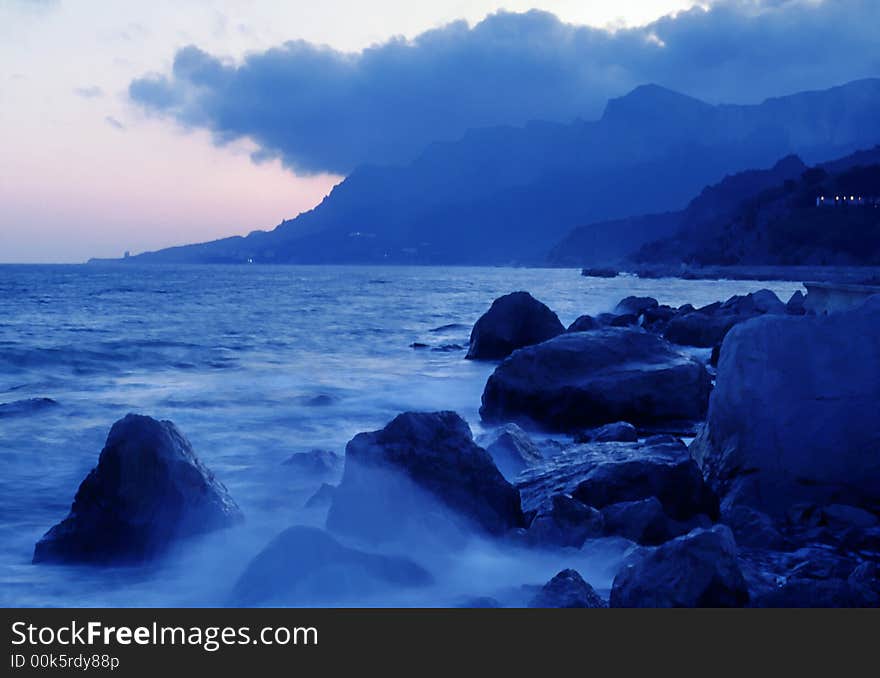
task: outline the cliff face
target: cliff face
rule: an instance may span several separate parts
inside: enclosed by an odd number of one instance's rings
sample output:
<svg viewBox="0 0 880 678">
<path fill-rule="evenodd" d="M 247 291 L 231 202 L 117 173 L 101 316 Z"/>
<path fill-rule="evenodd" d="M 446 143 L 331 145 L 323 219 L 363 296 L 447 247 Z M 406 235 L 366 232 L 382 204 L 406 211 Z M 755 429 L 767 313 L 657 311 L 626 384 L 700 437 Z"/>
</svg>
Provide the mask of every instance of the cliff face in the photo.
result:
<svg viewBox="0 0 880 678">
<path fill-rule="evenodd" d="M 457 142 L 430 145 L 416 161 L 404 167 L 363 167 L 350 174 L 318 207 L 269 231 L 130 257 L 128 262 L 401 263 L 495 264 L 544 262 L 552 245 L 574 226 L 648 213 L 680 210 L 703 186 L 750 167 L 765 167 L 793 152 L 810 161 L 827 159 L 880 142 L 880 80 L 864 80 L 830 90 L 774 99 L 755 106 L 714 106 L 656 86 L 645 86 L 609 103 L 601 120 L 566 124 L 535 122 L 520 128 L 502 127 L 471 131 Z M 668 220 L 654 220 L 620 231 L 608 228 L 600 240 L 613 253 L 671 233 Z"/>
</svg>

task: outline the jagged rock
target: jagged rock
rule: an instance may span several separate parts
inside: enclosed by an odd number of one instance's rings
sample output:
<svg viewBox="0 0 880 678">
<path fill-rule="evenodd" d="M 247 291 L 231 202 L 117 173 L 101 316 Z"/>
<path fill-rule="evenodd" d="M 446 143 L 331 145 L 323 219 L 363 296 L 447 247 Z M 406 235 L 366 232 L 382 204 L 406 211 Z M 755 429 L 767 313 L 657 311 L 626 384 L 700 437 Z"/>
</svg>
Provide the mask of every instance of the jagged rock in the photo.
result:
<svg viewBox="0 0 880 678">
<path fill-rule="evenodd" d="M 717 525 L 709 529 L 700 528 L 655 548 L 641 550 L 615 577 L 611 593 L 610 607 L 738 607 L 746 605 L 750 599 L 746 583 L 736 559 L 736 545 L 732 534 L 727 526 Z"/>
<path fill-rule="evenodd" d="M 717 519 L 719 512 L 718 499 L 705 482 L 696 464 L 690 457 L 686 446 L 679 440 L 669 437 L 666 441 L 612 455 L 594 465 L 584 476 L 572 493 L 573 497 L 585 504 L 601 509 L 612 504 L 636 501 L 657 497 L 667 515 L 676 520 L 684 521 L 701 514 Z"/>
<path fill-rule="evenodd" d="M 617 305 L 614 311 L 615 314 L 622 315 L 629 314 L 637 317 L 643 315 L 646 311 L 656 308 L 660 305 L 657 300 L 651 297 L 646 297 L 630 296 L 621 300 Z"/>
<path fill-rule="evenodd" d="M 655 335 L 635 330 L 605 328 L 589 332 L 564 334 L 538 345 L 521 349 L 498 366 L 487 382 L 482 398 L 481 416 L 488 422 L 509 421 L 532 421 L 552 430 L 571 431 L 623 420 L 639 425 L 660 423 L 671 420 L 698 420 L 705 415 L 711 380 L 704 366 Z"/>
<path fill-rule="evenodd" d="M 525 431 L 515 424 L 505 424 L 489 434 L 480 441 L 504 476 L 509 479 L 515 478 L 523 469 L 536 465 L 543 460 L 543 456 L 538 448 Z"/>
<path fill-rule="evenodd" d="M 600 325 L 591 315 L 581 315 L 567 328 L 566 332 L 580 332 L 589 331 L 598 328 Z"/>
<path fill-rule="evenodd" d="M 291 467 L 304 474 L 315 475 L 319 476 L 332 474 L 338 472 L 342 467 L 342 458 L 334 452 L 326 450 L 314 449 L 307 452 L 297 453 L 292 455 L 282 463 L 285 465 Z"/>
<path fill-rule="evenodd" d="M 526 292 L 520 291 L 503 296 L 495 300 L 488 311 L 480 317 L 472 330 L 467 359 L 498 360 L 505 358 L 517 349 L 539 343 L 563 333 L 565 329 L 556 315 L 545 305 Z"/>
<path fill-rule="evenodd" d="M 602 513 L 594 508 L 589 507 L 565 494 L 559 494 L 552 497 L 548 505 L 538 511 L 527 532 L 526 539 L 530 545 L 549 547 L 569 547 L 580 548 L 586 540 L 603 536 L 604 521 Z"/>
<path fill-rule="evenodd" d="M 572 569 L 567 569 L 560 572 L 551 579 L 532 600 L 528 605 L 532 608 L 604 608 L 608 605 L 581 576 L 578 572 Z"/>
<path fill-rule="evenodd" d="M 574 446 L 534 467 L 525 471 L 519 476 L 517 484 L 525 512 L 542 511 L 556 494 L 573 494 L 585 480 L 606 477 L 610 478 L 609 487 L 618 489 L 610 490 L 604 505 L 648 498 L 660 494 L 665 497 L 683 491 L 689 496 L 695 496 L 701 500 L 696 503 L 686 504 L 699 512 L 705 510 L 711 518 L 717 516 L 717 501 L 705 484 L 700 482 L 699 473 L 693 475 L 688 451 L 682 441 L 671 436 L 653 436 L 637 443 L 591 443 Z M 655 483 L 643 481 L 639 492 L 631 491 L 625 495 L 622 489 L 628 481 L 627 477 L 640 468 L 646 478 L 657 469 Z M 672 477 L 677 483 L 665 490 L 663 481 L 666 476 Z M 680 484 L 683 478 L 687 484 Z M 672 500 L 671 505 L 679 501 Z"/>
<path fill-rule="evenodd" d="M 270 542 L 249 564 L 234 586 L 231 604 L 237 606 L 263 606 L 312 605 L 343 600 L 359 599 L 390 587 L 417 588 L 433 584 L 433 577 L 421 566 L 406 558 L 368 553 L 344 546 L 324 531 L 313 527 L 296 526 L 287 529 Z"/>
<path fill-rule="evenodd" d="M 794 316 L 767 315 L 736 327 L 725 339 L 706 424 L 691 448 L 716 490 L 732 504 L 744 504 L 778 517 L 799 502 L 869 506 L 880 504 L 880 417 L 876 416 L 880 394 L 880 342 L 870 340 L 880 332 L 880 296 L 872 297 L 858 309 L 826 316 Z"/>
<path fill-rule="evenodd" d="M 386 541 L 411 532 L 425 532 L 425 520 L 440 520 L 444 524 L 456 518 L 491 535 L 500 535 L 511 529 L 524 526 L 518 491 L 502 476 L 487 452 L 475 444 L 467 423 L 455 412 L 413 413 L 400 414 L 382 430 L 358 434 L 347 445 L 343 478 L 334 495 L 327 521 L 328 528 L 335 532 L 345 533 L 376 541 Z"/>
<path fill-rule="evenodd" d="M 636 428 L 631 424 L 627 422 L 614 422 L 603 426 L 575 434 L 574 439 L 576 443 L 601 442 L 636 442 L 638 439 L 638 434 Z"/>
<path fill-rule="evenodd" d="M 189 443 L 171 421 L 158 421 L 149 417 L 131 414 L 113 424 L 96 466 L 84 479 L 77 492 L 69 515 L 46 533 L 36 545 L 33 562 L 127 563 L 144 561 L 162 554 L 175 540 L 234 525 L 243 519 L 241 512 L 224 487 L 195 455 Z"/>
</svg>

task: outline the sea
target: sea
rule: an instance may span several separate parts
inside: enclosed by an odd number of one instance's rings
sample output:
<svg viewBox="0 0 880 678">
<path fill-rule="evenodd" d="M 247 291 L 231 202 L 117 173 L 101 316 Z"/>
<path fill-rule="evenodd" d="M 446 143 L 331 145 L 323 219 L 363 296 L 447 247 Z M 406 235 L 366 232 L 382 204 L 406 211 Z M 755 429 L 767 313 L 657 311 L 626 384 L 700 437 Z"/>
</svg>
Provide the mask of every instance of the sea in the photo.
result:
<svg viewBox="0 0 880 678">
<path fill-rule="evenodd" d="M 476 437 L 486 433 L 478 414 L 482 390 L 494 364 L 464 360 L 471 326 L 497 296 L 524 289 L 551 307 L 566 326 L 580 315 L 611 311 L 622 297 L 647 294 L 666 304 L 698 306 L 768 287 L 784 301 L 801 285 L 791 282 L 614 278 L 587 278 L 570 269 L 437 267 L 3 265 L 0 274 L 0 606 L 198 607 L 227 605 L 232 586 L 251 558 L 282 529 L 295 524 L 323 525 L 326 509 L 303 507 L 321 483 L 282 463 L 293 454 L 319 448 L 343 454 L 346 442 L 359 432 L 378 429 L 402 411 L 455 410 L 468 421 Z M 158 562 L 136 568 L 31 564 L 34 542 L 67 514 L 78 485 L 95 464 L 111 425 L 130 411 L 173 421 L 190 441 L 198 456 L 226 486 L 247 517 L 241 526 L 183 542 Z M 575 567 L 600 591 L 606 591 L 628 547 L 614 541 L 556 554 L 513 549 L 475 539 L 454 553 L 426 555 L 422 563 L 434 576 L 437 584 L 420 591 L 382 591 L 331 603 L 356 606 L 454 606 L 479 595 L 515 599 L 516 592 L 545 582 L 563 567 Z"/>
</svg>

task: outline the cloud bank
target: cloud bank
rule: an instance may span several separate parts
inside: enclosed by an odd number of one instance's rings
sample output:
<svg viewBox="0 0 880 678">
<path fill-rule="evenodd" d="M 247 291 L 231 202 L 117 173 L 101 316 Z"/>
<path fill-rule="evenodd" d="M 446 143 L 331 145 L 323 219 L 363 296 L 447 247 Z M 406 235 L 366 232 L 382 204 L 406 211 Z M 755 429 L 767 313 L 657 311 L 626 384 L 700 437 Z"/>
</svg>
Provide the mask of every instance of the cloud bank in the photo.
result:
<svg viewBox="0 0 880 678">
<path fill-rule="evenodd" d="M 831 86 L 859 78 L 880 76 L 880 3 L 875 0 L 719 0 L 706 8 L 700 7 L 636 28 L 613 31 L 564 23 L 547 12 L 495 13 L 473 26 L 459 21 L 408 39 L 396 38 L 354 54 L 295 40 L 232 64 L 190 45 L 176 53 L 171 74 L 148 75 L 130 83 L 129 96 L 147 111 L 168 117 L 187 127 L 209 129 L 218 144 L 249 137 L 260 147 L 256 160 L 279 156 L 286 166 L 300 173 L 327 171 L 345 174 L 361 163 L 396 163 L 414 158 L 430 141 L 456 139 L 469 128 L 503 124 L 522 124 L 533 119 L 561 121 L 599 116 L 607 98 L 621 95 L 639 84 L 656 83 L 714 102 L 754 102 L 770 96 Z"/>
</svg>

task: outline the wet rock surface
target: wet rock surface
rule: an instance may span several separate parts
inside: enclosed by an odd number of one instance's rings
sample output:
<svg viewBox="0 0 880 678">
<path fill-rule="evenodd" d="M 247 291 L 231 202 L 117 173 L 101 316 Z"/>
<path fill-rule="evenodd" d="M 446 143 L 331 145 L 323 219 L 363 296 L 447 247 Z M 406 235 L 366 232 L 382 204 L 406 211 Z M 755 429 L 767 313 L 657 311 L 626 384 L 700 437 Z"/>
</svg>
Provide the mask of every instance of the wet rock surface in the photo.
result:
<svg viewBox="0 0 880 678">
<path fill-rule="evenodd" d="M 697 420 L 705 415 L 711 381 L 704 366 L 691 357 L 679 352 L 661 338 L 638 330 L 607 328 L 588 332 L 565 334 L 538 345 L 521 349 L 499 365 L 488 380 L 482 398 L 481 416 L 488 422 L 509 421 L 530 421 L 549 430 L 572 431 L 624 420 L 636 424 L 654 424 L 667 420 Z"/>
<path fill-rule="evenodd" d="M 488 311 L 478 319 L 472 330 L 467 358 L 479 360 L 499 360 L 508 356 L 517 349 L 539 343 L 563 333 L 565 329 L 554 312 L 526 292 L 521 291 L 506 295 L 495 300 Z"/>
<path fill-rule="evenodd" d="M 114 424 L 110 431 L 96 467 L 84 479 L 77 492 L 69 514 L 64 520 L 49 530 L 35 546 L 33 561 L 104 564 L 119 563 L 139 563 L 159 556 L 177 540 L 231 526 L 243 520 L 242 513 L 225 488 L 196 456 L 190 444 L 171 421 L 160 421 L 141 415 L 130 414 Z"/>
</svg>

